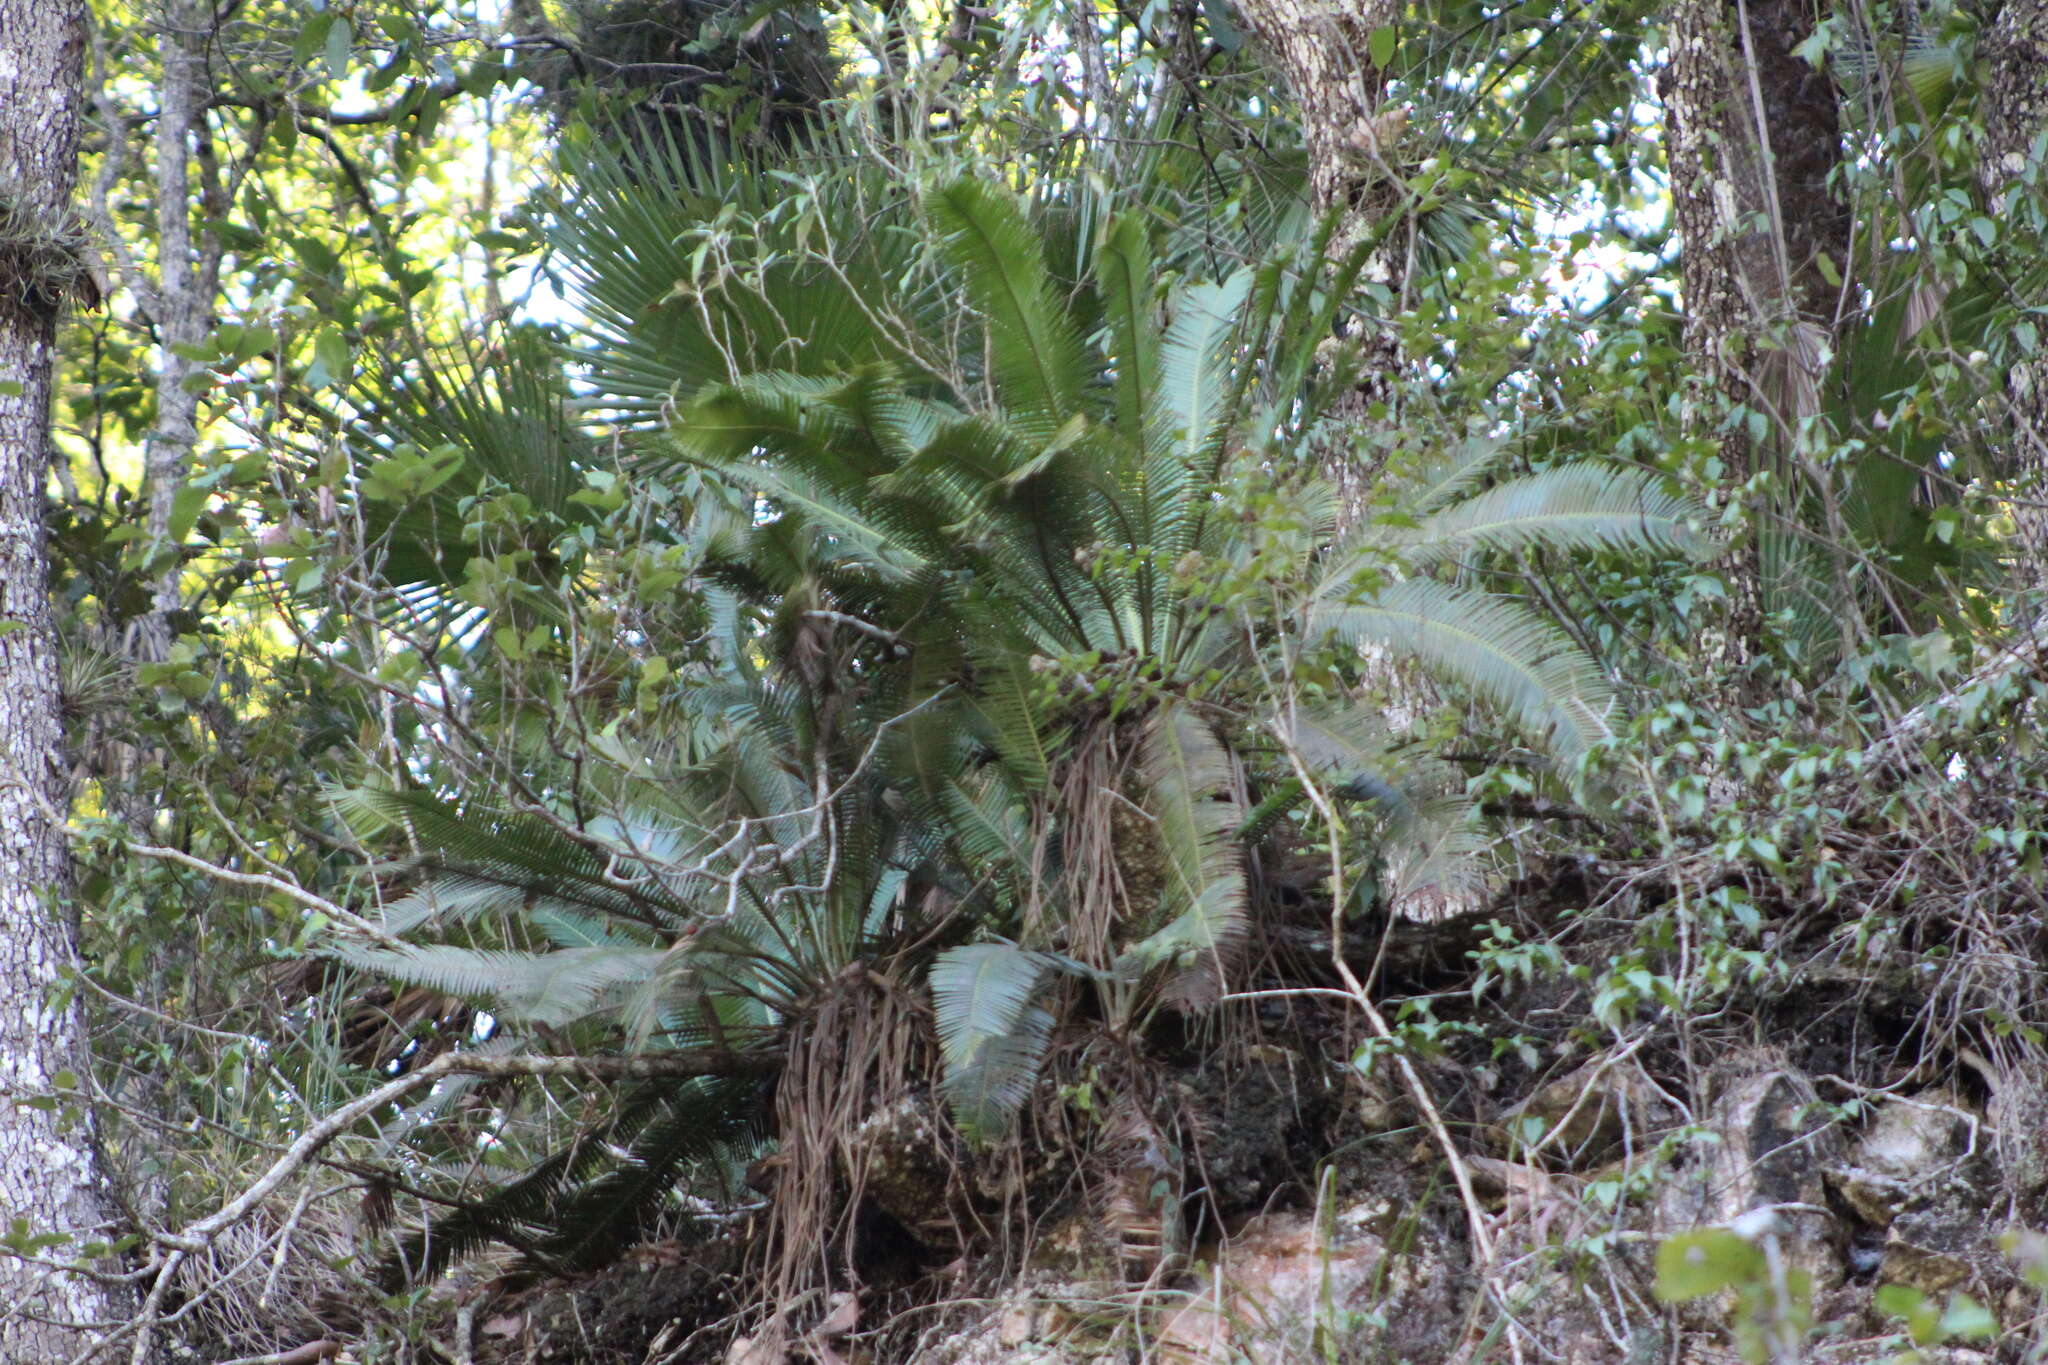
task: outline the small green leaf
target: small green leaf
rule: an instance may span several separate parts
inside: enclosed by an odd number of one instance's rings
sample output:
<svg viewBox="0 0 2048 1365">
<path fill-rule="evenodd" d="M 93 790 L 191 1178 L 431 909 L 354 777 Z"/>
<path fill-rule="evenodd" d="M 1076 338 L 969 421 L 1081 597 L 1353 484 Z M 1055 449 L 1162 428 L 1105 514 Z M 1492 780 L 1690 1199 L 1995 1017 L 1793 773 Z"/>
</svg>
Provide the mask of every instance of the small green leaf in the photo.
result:
<svg viewBox="0 0 2048 1365">
<path fill-rule="evenodd" d="M 293 54 L 295 63 L 300 66 L 309 66 L 316 53 L 320 51 L 338 17 L 332 11 L 315 15 L 301 31 L 294 43 Z"/>
<path fill-rule="evenodd" d="M 1234 53 L 1243 45 L 1243 36 L 1234 23 L 1230 6 L 1222 0 L 1203 0 L 1204 15 L 1212 37 L 1218 48 L 1227 54 Z"/>
<path fill-rule="evenodd" d="M 325 243 L 312 236 L 302 235 L 291 238 L 292 251 L 308 272 L 318 275 L 332 275 L 339 269 L 340 256 Z"/>
<path fill-rule="evenodd" d="M 1927 1296 L 1915 1288 L 1898 1284 L 1887 1284 L 1879 1287 L 1874 1296 L 1874 1305 L 1882 1313 L 1905 1320 L 1909 1333 L 1917 1344 L 1931 1344 L 1936 1338 L 1939 1326 L 1939 1315 Z"/>
<path fill-rule="evenodd" d="M 1372 31 L 1369 38 L 1369 54 L 1373 65 L 1383 71 L 1390 66 L 1396 51 L 1397 43 L 1397 35 L 1394 26 L 1381 26 Z"/>
<path fill-rule="evenodd" d="M 474 63 L 461 77 L 460 84 L 464 92 L 472 97 L 484 95 L 502 78 L 505 69 L 501 63 L 486 59 Z"/>
<path fill-rule="evenodd" d="M 1999 1325 L 1997 1319 L 1988 1309 L 1966 1294 L 1958 1293 L 1952 1297 L 1939 1322 L 1939 1331 L 1944 1339 L 1987 1339 L 1996 1335 Z"/>
<path fill-rule="evenodd" d="M 346 384 L 352 375 L 352 358 L 348 342 L 339 328 L 330 324 L 321 328 L 315 335 L 313 350 L 314 359 L 306 374 L 307 382 L 315 388 L 337 388 Z"/>
<path fill-rule="evenodd" d="M 325 61 L 330 77 L 337 80 L 344 78 L 347 74 L 353 41 L 352 26 L 345 17 L 333 15 L 325 36 Z"/>
<path fill-rule="evenodd" d="M 200 512 L 204 507 L 211 493 L 210 488 L 196 483 L 188 483 L 175 493 L 166 532 L 167 538 L 174 543 L 181 543 L 190 532 Z"/>
</svg>

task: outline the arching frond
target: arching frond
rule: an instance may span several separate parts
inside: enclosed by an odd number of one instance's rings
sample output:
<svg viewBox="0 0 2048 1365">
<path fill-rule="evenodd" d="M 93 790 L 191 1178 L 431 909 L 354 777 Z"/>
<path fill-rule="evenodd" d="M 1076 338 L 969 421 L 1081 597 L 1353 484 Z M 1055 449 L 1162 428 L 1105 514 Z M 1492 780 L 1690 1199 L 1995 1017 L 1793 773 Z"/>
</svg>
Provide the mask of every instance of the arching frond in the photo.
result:
<svg viewBox="0 0 2048 1365">
<path fill-rule="evenodd" d="M 1364 601 L 1348 602 L 1331 593 L 1311 609 L 1310 629 L 1331 632 L 1350 645 L 1377 645 L 1495 704 L 1534 736 L 1545 740 L 1564 757 L 1576 756 L 1609 735 L 1619 702 L 1598 664 L 1557 627 L 1515 601 L 1427 579 L 1407 579 Z"/>
<path fill-rule="evenodd" d="M 679 1175 L 691 1165 L 725 1167 L 757 1147 L 764 1127 L 763 1091 L 757 1082 L 745 1079 L 703 1078 L 630 1087 L 603 1121 L 522 1172 L 431 1221 L 383 1263 L 386 1284 L 432 1282 L 450 1263 L 497 1240 L 518 1247 L 536 1269 L 585 1269 L 605 1264 L 670 1207 L 670 1194 Z"/>
<path fill-rule="evenodd" d="M 1045 268 L 1041 238 L 1032 229 L 1017 198 L 1007 190 L 980 180 L 962 179 L 933 190 L 927 195 L 927 209 L 966 285 L 970 297 L 988 322 L 988 345 L 998 392 L 1020 430 L 1040 445 L 1050 440 L 1082 408 L 1085 368 L 1079 338 Z"/>
<path fill-rule="evenodd" d="M 1410 808 L 1406 817 L 1392 823 L 1383 849 L 1385 868 L 1381 894 L 1389 913 L 1397 917 L 1429 921 L 1476 909 L 1493 870 L 1486 855 L 1491 841 L 1476 803 L 1461 793 L 1443 793 Z"/>
<path fill-rule="evenodd" d="M 1053 1016 L 1036 1001 L 1042 983 L 1055 962 L 1050 956 L 1001 942 L 954 947 L 935 957 L 929 976 L 935 1022 L 944 1056 L 944 1091 L 962 1133 L 974 1141 L 998 1137 L 1030 1094 L 1051 1035 Z"/>
<path fill-rule="evenodd" d="M 1654 551 L 1697 557 L 1711 553 L 1712 543 L 1699 529 L 1711 515 L 1701 503 L 1672 489 L 1659 473 L 1638 467 L 1577 461 L 1497 484 L 1425 517 L 1414 531 L 1389 535 L 1413 565 L 1422 566 L 1458 558 L 1475 550 L 1514 552 L 1534 549 Z"/>
<path fill-rule="evenodd" d="M 824 376 L 901 357 L 902 334 L 877 327 L 865 303 L 882 299 L 907 312 L 915 332 L 950 304 L 936 288 L 925 294 L 904 287 L 920 273 L 911 199 L 860 158 L 840 158 L 821 146 L 771 167 L 752 157 L 704 158 L 683 147 L 616 154 L 597 149 L 578 166 L 574 193 L 553 205 L 546 231 L 578 303 L 579 355 L 612 416 L 630 426 L 652 428 L 674 396 L 751 373 L 784 370 Z M 733 246 L 763 262 L 757 271 L 724 270 L 717 253 Z M 834 256 L 829 270 L 805 246 L 816 223 L 823 223 Z M 803 187 L 812 214 L 786 213 L 791 181 Z"/>
<path fill-rule="evenodd" d="M 1390 468 L 1379 491 L 1387 501 L 1410 517 L 1420 517 L 1450 503 L 1474 489 L 1505 459 L 1508 448 L 1504 440 L 1493 437 L 1476 437 L 1447 449 L 1432 452 L 1422 459 Z"/>
<path fill-rule="evenodd" d="M 1147 447 L 1156 453 L 1171 452 L 1191 464 L 1206 464 L 1211 458 L 1219 420 L 1229 391 L 1228 350 L 1253 281 L 1252 271 L 1240 269 L 1222 283 L 1189 285 L 1175 294 L 1174 315 L 1159 350 L 1160 379 L 1147 412 Z"/>
<path fill-rule="evenodd" d="M 335 955 L 364 971 L 447 993 L 481 999 L 494 1014 L 508 1020 L 560 1028 L 591 1016 L 615 991 L 644 979 L 662 961 L 664 950 L 640 946 L 608 944 L 535 953 L 434 944 L 402 948 L 336 947 Z"/>
<path fill-rule="evenodd" d="M 1135 964 L 1171 963 L 1212 977 L 1219 973 L 1221 959 L 1238 945 L 1247 927 L 1248 889 L 1243 852 L 1234 839 L 1248 814 L 1234 757 L 1206 724 L 1185 704 L 1167 704 L 1148 717 L 1138 759 L 1147 813 L 1153 816 L 1165 864 L 1165 911 L 1173 917 L 1165 926 L 1128 950 Z"/>
<path fill-rule="evenodd" d="M 1141 430 L 1160 379 L 1160 341 L 1154 317 L 1152 258 L 1145 220 L 1135 213 L 1124 213 L 1112 222 L 1095 255 L 1096 278 L 1110 332 L 1110 357 L 1115 371 L 1116 423 L 1125 434 Z"/>
</svg>

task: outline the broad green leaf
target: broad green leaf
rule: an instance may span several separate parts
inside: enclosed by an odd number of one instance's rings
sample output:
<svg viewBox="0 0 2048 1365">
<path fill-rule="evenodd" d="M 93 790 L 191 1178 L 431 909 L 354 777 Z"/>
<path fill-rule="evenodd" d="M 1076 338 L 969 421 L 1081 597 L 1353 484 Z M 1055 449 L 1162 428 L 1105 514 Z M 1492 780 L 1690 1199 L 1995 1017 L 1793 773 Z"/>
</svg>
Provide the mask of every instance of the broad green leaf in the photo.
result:
<svg viewBox="0 0 2048 1365">
<path fill-rule="evenodd" d="M 1657 1248 L 1655 1294 L 1663 1302 L 1682 1302 L 1709 1296 L 1756 1281 L 1767 1272 L 1763 1252 L 1752 1243 L 1726 1228 L 1707 1228 L 1668 1238 Z"/>
</svg>

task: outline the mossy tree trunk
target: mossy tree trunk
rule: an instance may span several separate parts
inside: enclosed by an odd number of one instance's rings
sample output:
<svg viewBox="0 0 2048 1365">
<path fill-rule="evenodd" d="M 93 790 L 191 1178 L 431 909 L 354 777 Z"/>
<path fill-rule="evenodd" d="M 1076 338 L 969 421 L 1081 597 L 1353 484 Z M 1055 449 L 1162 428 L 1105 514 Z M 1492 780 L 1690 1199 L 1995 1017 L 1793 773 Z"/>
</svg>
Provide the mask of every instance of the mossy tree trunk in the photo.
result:
<svg viewBox="0 0 2048 1365">
<path fill-rule="evenodd" d="M 213 6 L 193 0 L 171 0 L 163 8 L 159 46 L 161 65 L 154 133 L 157 280 L 145 302 L 155 324 L 159 349 L 156 389 L 157 417 L 145 442 L 145 483 L 148 501 L 147 528 L 154 554 L 149 612 L 136 621 L 130 653 L 143 663 L 165 659 L 174 635 L 173 614 L 182 606 L 181 561 L 172 532 L 176 498 L 188 480 L 199 431 L 200 396 L 192 379 L 204 369 L 198 357 L 212 329 L 222 251 L 217 227 L 228 207 L 209 194 L 199 233 L 193 231 L 195 200 L 190 172 L 195 155 L 208 143 L 204 112 L 211 93 L 205 50 L 212 38 Z"/>
<path fill-rule="evenodd" d="M 1374 59 L 1374 35 L 1386 31 L 1378 51 L 1385 57 L 1389 38 L 1397 44 L 1401 6 L 1393 0 L 1240 0 L 1239 11 L 1271 68 L 1294 99 L 1308 159 L 1313 208 L 1318 215 L 1340 214 L 1328 251 L 1338 261 L 1386 227 L 1388 216 L 1401 211 L 1406 190 L 1397 155 L 1404 111 L 1386 105 L 1387 74 Z M 1351 339 L 1361 346 L 1359 385 L 1332 413 L 1345 449 L 1331 451 L 1323 462 L 1349 508 L 1355 510 L 1369 493 L 1378 462 L 1358 459 L 1357 426 L 1390 391 L 1388 381 L 1400 362 L 1399 346 L 1392 330 L 1363 320 Z M 1389 304 L 1400 303 L 1404 241 L 1398 232 L 1386 232 L 1363 268 L 1362 281 L 1386 289 Z"/>
</svg>

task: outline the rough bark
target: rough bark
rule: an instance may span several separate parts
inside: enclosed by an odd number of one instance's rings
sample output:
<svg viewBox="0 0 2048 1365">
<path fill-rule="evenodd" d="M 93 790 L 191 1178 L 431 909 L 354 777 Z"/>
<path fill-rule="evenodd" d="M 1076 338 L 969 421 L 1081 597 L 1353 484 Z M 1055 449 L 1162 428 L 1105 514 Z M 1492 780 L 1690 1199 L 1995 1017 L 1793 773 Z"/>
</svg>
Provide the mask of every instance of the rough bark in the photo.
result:
<svg viewBox="0 0 2048 1365">
<path fill-rule="evenodd" d="M 64 294 L 60 254 L 47 248 L 71 239 L 69 201 L 75 176 L 85 11 L 79 0 L 0 0 L 0 186 L 11 247 L 31 236 L 44 246 L 32 272 L 21 249 L 0 253 L 0 377 L 10 382 L 0 393 L 0 619 L 7 623 L 0 637 L 0 1207 L 33 1230 L 92 1239 L 108 1232 L 89 1126 L 77 1116 L 26 1104 L 54 1092 L 61 1072 L 83 1077 L 88 1063 L 77 1009 L 52 1003 L 52 994 L 76 958 L 75 932 L 64 908 L 70 884 L 66 835 L 49 818 L 64 803 L 56 648 L 48 597 L 43 514 L 55 324 Z M 63 1361 L 79 1348 L 78 1337 L 61 1323 L 103 1322 L 116 1315 L 112 1294 L 96 1281 L 0 1256 L 0 1361 Z M 45 1255 L 76 1255 L 75 1245 Z"/>
<path fill-rule="evenodd" d="M 1404 116 L 1401 110 L 1384 108 L 1385 75 L 1371 58 L 1373 32 L 1398 23 L 1401 6 L 1393 0 L 1240 0 L 1238 12 L 1295 101 L 1307 154 L 1313 207 L 1319 216 L 1336 210 L 1342 215 L 1331 238 L 1330 255 L 1343 260 L 1399 210 L 1403 189 L 1394 156 Z M 1398 347 L 1391 333 L 1363 323 L 1361 383 L 1350 402 L 1331 414 L 1334 426 L 1348 430 L 1387 389 L 1385 381 L 1399 363 Z M 1350 439 L 1322 460 L 1348 508 L 1362 507 L 1376 469 L 1358 463 Z M 1399 234 L 1389 234 L 1364 267 L 1364 277 L 1398 293 Z"/>
<path fill-rule="evenodd" d="M 1319 217 L 1339 213 L 1328 250 L 1332 259 L 1347 260 L 1360 245 L 1383 233 L 1362 268 L 1362 278 L 1385 289 L 1398 308 L 1405 285 L 1406 223 L 1385 232 L 1391 216 L 1403 213 L 1407 190 L 1399 150 L 1407 110 L 1386 104 L 1387 73 L 1372 59 L 1374 33 L 1399 24 L 1403 10 L 1399 0 L 1238 0 L 1238 13 L 1295 102 L 1308 160 L 1312 207 Z M 1338 494 L 1341 518 L 1364 515 L 1381 469 L 1377 458 L 1363 457 L 1371 424 L 1398 424 L 1398 413 L 1376 406 L 1394 398 L 1392 380 L 1403 359 L 1397 336 L 1367 316 L 1353 319 L 1349 339 L 1360 347 L 1357 383 L 1325 414 L 1329 436 L 1318 453 L 1319 463 Z M 1361 685 L 1378 696 L 1383 716 L 1395 733 L 1411 733 L 1440 699 L 1426 678 L 1369 646 L 1361 657 Z M 1474 890 L 1472 899 L 1423 908 L 1423 896 L 1408 897 L 1396 909 L 1400 915 L 1457 914 L 1484 899 L 1484 890 Z"/>
<path fill-rule="evenodd" d="M 1374 221 L 1397 201 L 1381 148 L 1384 75 L 1371 59 L 1371 34 L 1398 21 L 1400 7 L 1389 0 L 1243 0 L 1239 11 L 1296 102 L 1308 156 L 1313 200 L 1319 212 L 1346 203 L 1355 211 L 1339 232 L 1338 251 L 1362 239 Z"/>
<path fill-rule="evenodd" d="M 1820 364 L 1846 294 L 1820 262 L 1827 257 L 1838 282 L 1848 275 L 1849 213 L 1829 192 L 1827 178 L 1840 159 L 1839 101 L 1831 80 L 1794 53 L 1817 21 L 1809 0 L 1674 0 L 1668 27 L 1669 62 L 1659 84 L 1667 115 L 1667 147 L 1673 222 L 1681 241 L 1686 346 L 1698 387 L 1687 407 L 1702 436 L 1719 427 L 1726 403 L 1766 413 L 1776 440 L 1818 409 Z M 1760 620 L 1761 589 L 1754 537 L 1743 537 L 1727 565 L 1733 602 L 1730 641 L 1736 656 L 1746 655 Z M 1722 430 L 1718 436 L 1726 483 L 1739 495 L 1759 467 L 1759 452 L 1742 430 Z"/>
<path fill-rule="evenodd" d="M 1817 22 L 1808 0 L 1679 0 L 1672 9 L 1669 63 L 1660 86 L 1667 112 L 1673 218 L 1681 240 L 1688 349 L 1728 396 L 1790 423 L 1812 411 L 1814 365 L 1844 296 L 1819 263 L 1827 256 L 1839 282 L 1848 272 L 1849 212 L 1830 192 L 1826 181 L 1840 159 L 1839 102 L 1832 81 L 1793 53 Z"/>
<path fill-rule="evenodd" d="M 2009 0 L 2001 7 L 1985 42 L 1986 79 L 1985 160 L 1987 176 L 2004 185 L 2025 170 L 2036 140 L 2048 125 L 2048 4 L 2042 0 Z"/>
<path fill-rule="evenodd" d="M 2008 221 L 2007 202 L 2033 159 L 2037 143 L 2048 128 L 2048 0 L 2006 0 L 1985 39 L 1985 140 L 1981 174 L 1986 194 L 2001 221 Z M 2017 491 L 2014 510 L 2018 543 L 2032 579 L 2048 580 L 2048 360 L 2038 356 L 2020 361 L 2010 372 L 2007 393 Z"/>
</svg>

